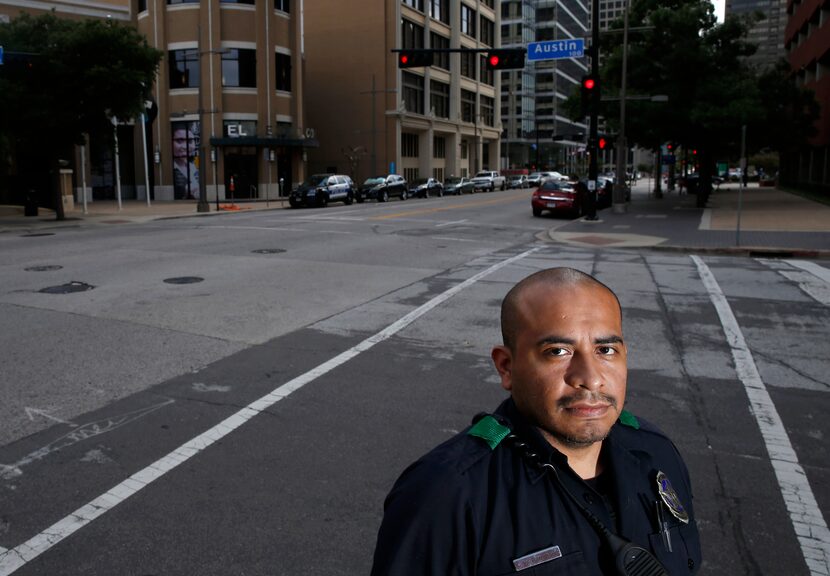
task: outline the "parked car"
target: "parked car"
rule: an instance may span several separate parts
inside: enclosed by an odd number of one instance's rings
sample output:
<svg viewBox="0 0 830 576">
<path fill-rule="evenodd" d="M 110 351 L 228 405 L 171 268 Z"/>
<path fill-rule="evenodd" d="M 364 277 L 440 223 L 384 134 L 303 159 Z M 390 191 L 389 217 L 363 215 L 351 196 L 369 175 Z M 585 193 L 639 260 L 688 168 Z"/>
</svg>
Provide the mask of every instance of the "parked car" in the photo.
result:
<svg viewBox="0 0 830 576">
<path fill-rule="evenodd" d="M 527 181 L 530 187 L 536 187 L 540 186 L 545 175 L 541 172 L 535 172 L 528 175 Z"/>
<path fill-rule="evenodd" d="M 554 179 L 558 181 L 568 181 L 568 177 L 556 171 L 547 171 L 542 173 L 546 178 L 550 178 Z"/>
<path fill-rule="evenodd" d="M 508 188 L 513 189 L 518 189 L 529 188 L 530 184 L 527 175 L 516 175 L 511 177 L 508 181 Z"/>
<path fill-rule="evenodd" d="M 552 178 L 544 181 L 533 194 L 531 200 L 532 214 L 537 217 L 541 216 L 543 212 L 547 211 L 553 214 L 566 214 L 572 217 L 579 217 L 585 212 L 587 199 L 585 193 L 587 188 L 581 185 L 573 186 L 566 182 L 561 182 Z"/>
<path fill-rule="evenodd" d="M 409 195 L 414 197 L 423 198 L 428 198 L 432 195 L 442 197 L 444 193 L 444 188 L 441 182 L 438 181 L 434 178 L 418 178 L 411 183 L 409 187 Z"/>
<path fill-rule="evenodd" d="M 407 183 L 403 177 L 395 174 L 373 177 L 367 179 L 360 188 L 356 196 L 357 203 L 361 203 L 366 199 L 375 199 L 380 202 L 385 202 L 392 197 L 398 197 L 402 200 L 406 200 L 408 196 Z"/>
<path fill-rule="evenodd" d="M 502 190 L 506 190 L 506 178 L 502 176 L 496 171 L 481 171 L 474 176 L 472 180 L 475 190 L 486 190 L 493 191 L 497 188 Z"/>
<path fill-rule="evenodd" d="M 445 180 L 444 185 L 444 191 L 448 194 L 459 195 L 467 192 L 472 193 L 474 192 L 474 187 L 473 183 L 469 178 L 463 177 L 450 177 Z"/>
<path fill-rule="evenodd" d="M 340 201 L 347 205 L 352 204 L 355 194 L 355 185 L 349 176 L 332 174 L 316 174 L 311 176 L 289 194 L 289 205 L 293 208 L 304 206 L 313 206 L 326 207 L 329 202 Z"/>
</svg>

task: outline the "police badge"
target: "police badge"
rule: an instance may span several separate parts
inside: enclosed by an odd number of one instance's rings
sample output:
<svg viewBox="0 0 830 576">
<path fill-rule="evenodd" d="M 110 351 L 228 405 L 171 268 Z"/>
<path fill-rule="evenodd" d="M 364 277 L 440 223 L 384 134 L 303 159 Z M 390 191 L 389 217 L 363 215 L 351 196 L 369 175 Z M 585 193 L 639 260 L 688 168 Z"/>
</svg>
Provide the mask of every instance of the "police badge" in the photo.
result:
<svg viewBox="0 0 830 576">
<path fill-rule="evenodd" d="M 658 492 L 662 500 L 673 516 L 683 523 L 688 524 L 689 520 L 689 516 L 667 476 L 662 471 L 658 471 L 656 478 L 658 488 Z"/>
</svg>

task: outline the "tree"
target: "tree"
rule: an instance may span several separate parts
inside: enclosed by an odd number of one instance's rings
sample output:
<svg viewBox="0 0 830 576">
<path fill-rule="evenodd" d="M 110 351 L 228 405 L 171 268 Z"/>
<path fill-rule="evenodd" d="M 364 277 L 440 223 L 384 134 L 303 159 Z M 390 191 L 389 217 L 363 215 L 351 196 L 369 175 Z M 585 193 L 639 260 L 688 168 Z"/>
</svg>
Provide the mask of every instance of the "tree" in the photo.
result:
<svg viewBox="0 0 830 576">
<path fill-rule="evenodd" d="M 21 179 L 50 170 L 55 171 L 61 162 L 72 156 L 73 146 L 84 142 L 84 135 L 109 137 L 112 131 L 110 117 L 133 118 L 143 111 L 163 53 L 149 46 L 145 38 L 129 25 L 110 21 L 92 20 L 77 21 L 58 18 L 53 13 L 37 16 L 22 15 L 9 23 L 0 24 L 0 41 L 8 55 L 8 64 L 0 68 L 0 106 L 5 112 L 0 119 L 0 152 L 3 158 L 14 156 Z M 62 202 L 55 184 L 51 186 L 58 219 L 63 219 Z M 4 165 L 0 171 L 7 172 L 10 166 Z"/>
</svg>

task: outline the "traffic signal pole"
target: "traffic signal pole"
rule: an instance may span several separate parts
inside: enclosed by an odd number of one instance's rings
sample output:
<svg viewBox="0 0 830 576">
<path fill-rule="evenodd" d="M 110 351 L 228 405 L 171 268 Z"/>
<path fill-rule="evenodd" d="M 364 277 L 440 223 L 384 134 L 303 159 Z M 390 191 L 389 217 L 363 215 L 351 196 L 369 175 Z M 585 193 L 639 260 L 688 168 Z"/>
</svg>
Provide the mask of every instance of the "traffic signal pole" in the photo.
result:
<svg viewBox="0 0 830 576">
<path fill-rule="evenodd" d="M 598 167 L 598 110 L 600 102 L 600 87 L 596 86 L 591 92 L 589 124 L 588 150 L 589 156 L 588 186 L 590 198 L 588 215 L 585 220 L 596 220 L 597 187 Z M 591 74 L 595 80 L 599 78 L 599 0 L 592 0 L 592 34 L 591 57 Z"/>
<path fill-rule="evenodd" d="M 625 123 L 626 105 L 627 63 L 628 21 L 630 2 L 624 7 L 624 12 L 622 73 L 620 95 L 620 120 L 616 151 L 616 175 L 612 197 L 612 209 L 614 213 L 620 214 L 626 212 L 626 173 L 628 152 Z"/>
</svg>

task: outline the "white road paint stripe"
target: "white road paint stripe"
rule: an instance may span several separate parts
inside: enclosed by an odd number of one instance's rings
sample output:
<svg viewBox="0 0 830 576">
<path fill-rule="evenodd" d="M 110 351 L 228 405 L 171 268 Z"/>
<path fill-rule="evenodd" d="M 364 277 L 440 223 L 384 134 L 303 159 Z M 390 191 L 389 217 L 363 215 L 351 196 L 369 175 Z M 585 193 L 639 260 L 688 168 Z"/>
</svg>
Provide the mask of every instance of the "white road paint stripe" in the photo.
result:
<svg viewBox="0 0 830 576">
<path fill-rule="evenodd" d="M 807 261 L 789 260 L 755 259 L 770 267 L 786 278 L 797 284 L 801 290 L 818 302 L 830 308 L 830 271 Z M 801 269 L 792 271 L 793 266 Z M 827 277 L 822 279 L 822 275 Z"/>
<path fill-rule="evenodd" d="M 442 227 L 449 226 L 457 224 L 461 224 L 466 222 L 469 220 L 467 219 L 463 219 L 461 220 L 446 222 L 440 224 L 436 224 L 435 227 Z"/>
<path fill-rule="evenodd" d="M 463 242 L 482 243 L 483 241 L 479 239 L 467 239 L 461 238 L 445 237 L 441 237 L 435 236 L 437 237 L 431 237 L 435 240 L 438 240 L 456 242 Z"/>
<path fill-rule="evenodd" d="M 731 308 L 716 279 L 706 264 L 699 257 L 692 255 L 692 259 L 716 309 L 732 352 L 737 374 L 744 386 L 753 412 L 765 443 L 771 462 L 805 560 L 811 575 L 830 575 L 830 532 L 819 508 L 805 473 L 799 462 L 780 417 L 761 378 L 754 360 Z"/>
<path fill-rule="evenodd" d="M 537 247 L 497 263 L 449 289 L 414 310 L 379 332 L 322 364 L 278 387 L 268 394 L 253 402 L 210 429 L 182 445 L 169 454 L 128 478 L 108 491 L 17 547 L 0 553 L 0 576 L 7 576 L 122 502 L 171 470 L 208 447 L 271 406 L 316 379 L 389 338 L 450 298 L 487 276 L 538 251 Z"/>
</svg>

